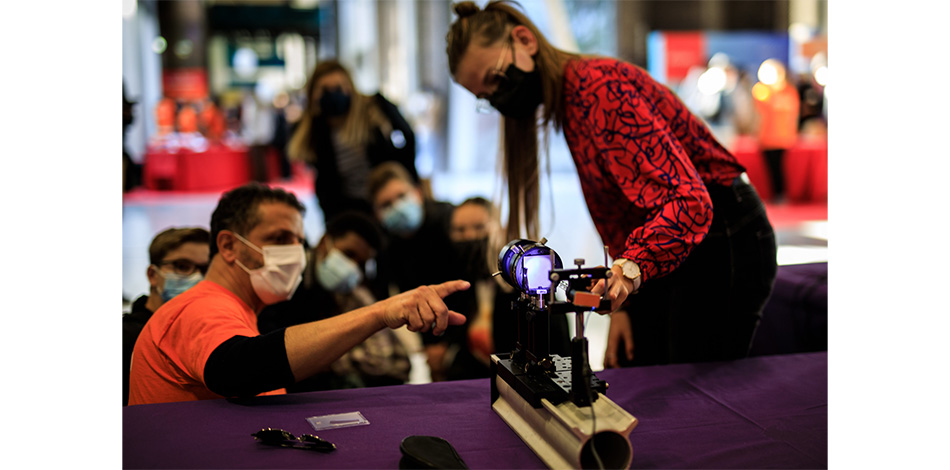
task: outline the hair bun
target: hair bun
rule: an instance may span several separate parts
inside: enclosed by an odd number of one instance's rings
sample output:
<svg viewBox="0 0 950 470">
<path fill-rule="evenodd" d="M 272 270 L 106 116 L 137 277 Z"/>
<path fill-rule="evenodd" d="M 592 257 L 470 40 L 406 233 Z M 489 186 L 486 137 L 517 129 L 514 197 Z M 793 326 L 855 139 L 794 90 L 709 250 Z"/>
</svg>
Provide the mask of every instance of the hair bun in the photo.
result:
<svg viewBox="0 0 950 470">
<path fill-rule="evenodd" d="M 454 10 L 459 18 L 463 18 L 474 15 L 480 11 L 480 9 L 475 2 L 471 1 L 463 1 L 465 2 L 456 3 L 454 6 Z"/>
</svg>

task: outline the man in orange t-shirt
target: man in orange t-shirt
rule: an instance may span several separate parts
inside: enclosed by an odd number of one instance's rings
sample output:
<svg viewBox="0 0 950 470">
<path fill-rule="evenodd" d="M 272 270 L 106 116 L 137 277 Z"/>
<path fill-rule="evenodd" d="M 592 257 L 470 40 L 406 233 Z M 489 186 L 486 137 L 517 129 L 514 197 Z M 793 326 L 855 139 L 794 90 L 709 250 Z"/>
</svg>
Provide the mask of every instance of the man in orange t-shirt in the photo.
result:
<svg viewBox="0 0 950 470">
<path fill-rule="evenodd" d="M 264 307 L 290 298 L 300 281 L 306 262 L 302 243 L 304 239 L 302 216 L 304 207 L 292 194 L 260 184 L 252 183 L 223 194 L 211 218 L 211 261 L 205 280 L 161 306 L 146 324 L 135 345 L 130 370 L 130 405 L 278 393 L 285 387 L 325 369 L 329 364 L 382 328 L 398 328 L 406 324 L 409 330 L 442 334 L 448 326 L 462 324 L 466 317 L 447 308 L 441 298 L 470 286 L 466 281 L 457 280 L 431 286 L 422 286 L 368 306 L 324 320 L 283 328 L 260 336 L 257 327 L 257 315 Z"/>
</svg>

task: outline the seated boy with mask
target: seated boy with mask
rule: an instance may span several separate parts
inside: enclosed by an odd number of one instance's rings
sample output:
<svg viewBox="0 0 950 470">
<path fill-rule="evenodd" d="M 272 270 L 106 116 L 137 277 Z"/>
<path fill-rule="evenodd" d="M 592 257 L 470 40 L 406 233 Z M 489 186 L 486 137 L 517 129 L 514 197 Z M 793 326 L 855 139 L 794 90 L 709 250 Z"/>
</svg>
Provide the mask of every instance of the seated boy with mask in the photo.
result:
<svg viewBox="0 0 950 470">
<path fill-rule="evenodd" d="M 210 233 L 202 228 L 168 228 L 154 237 L 149 247 L 149 265 L 146 272 L 149 283 L 149 293 L 139 297 L 133 302 L 130 313 L 123 315 L 123 405 L 128 404 L 129 384 L 129 375 L 133 348 L 142 329 L 155 310 L 165 303 L 202 280 L 210 262 Z"/>
</svg>

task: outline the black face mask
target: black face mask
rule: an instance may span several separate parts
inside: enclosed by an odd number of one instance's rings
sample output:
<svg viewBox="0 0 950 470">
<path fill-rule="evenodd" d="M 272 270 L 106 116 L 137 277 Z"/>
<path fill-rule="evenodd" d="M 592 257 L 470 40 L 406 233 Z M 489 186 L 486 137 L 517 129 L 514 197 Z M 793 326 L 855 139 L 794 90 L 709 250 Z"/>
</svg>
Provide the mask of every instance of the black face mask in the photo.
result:
<svg viewBox="0 0 950 470">
<path fill-rule="evenodd" d="M 465 280 L 474 281 L 490 278 L 491 274 L 487 261 L 486 255 L 488 243 L 488 238 L 482 238 L 480 239 L 452 242 L 455 258 L 455 263 L 460 269 L 459 275 Z"/>
<path fill-rule="evenodd" d="M 505 73 L 507 80 L 500 84 L 497 90 L 488 98 L 491 105 L 506 117 L 520 119 L 532 117 L 536 111 L 537 107 L 543 100 L 540 74 L 536 66 L 532 72 L 525 72 L 510 64 Z"/>
<path fill-rule="evenodd" d="M 325 90 L 320 99 L 320 105 L 321 113 L 329 117 L 341 116 L 347 114 L 351 103 L 351 97 L 339 89 Z"/>
</svg>

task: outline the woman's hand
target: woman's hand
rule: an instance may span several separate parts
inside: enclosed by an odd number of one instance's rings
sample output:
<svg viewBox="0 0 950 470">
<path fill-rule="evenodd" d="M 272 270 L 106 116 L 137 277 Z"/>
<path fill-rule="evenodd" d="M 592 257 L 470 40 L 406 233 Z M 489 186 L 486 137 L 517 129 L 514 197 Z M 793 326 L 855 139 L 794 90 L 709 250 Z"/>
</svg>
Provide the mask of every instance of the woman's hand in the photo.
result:
<svg viewBox="0 0 950 470">
<path fill-rule="evenodd" d="M 604 365 L 605 368 L 616 368 L 621 366 L 618 356 L 622 352 L 628 361 L 632 361 L 634 356 L 634 346 L 632 328 L 628 313 L 622 310 L 611 314 L 606 348 L 605 352 Z"/>
<path fill-rule="evenodd" d="M 602 279 L 597 282 L 591 290 L 592 294 L 603 295 L 606 286 L 606 298 L 611 301 L 611 312 L 615 312 L 620 309 L 628 296 L 635 291 L 634 281 L 625 277 L 620 267 L 615 265 L 610 268 L 611 276 L 606 281 Z"/>
</svg>

